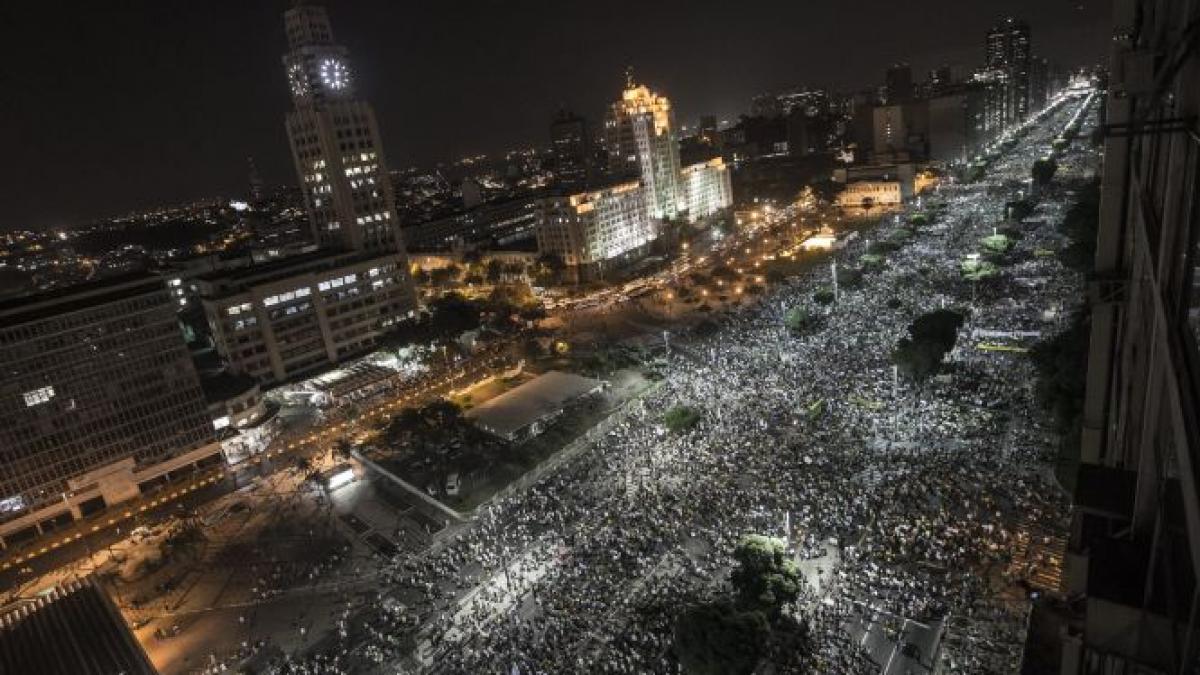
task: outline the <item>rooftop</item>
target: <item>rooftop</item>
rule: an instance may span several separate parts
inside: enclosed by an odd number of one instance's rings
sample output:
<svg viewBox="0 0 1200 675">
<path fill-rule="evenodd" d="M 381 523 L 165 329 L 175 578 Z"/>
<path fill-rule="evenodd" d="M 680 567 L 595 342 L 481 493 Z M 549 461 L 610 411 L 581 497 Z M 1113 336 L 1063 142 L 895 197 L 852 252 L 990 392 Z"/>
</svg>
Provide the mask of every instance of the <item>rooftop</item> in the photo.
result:
<svg viewBox="0 0 1200 675">
<path fill-rule="evenodd" d="M 18 297 L 0 301 L 0 316 L 6 326 L 18 325 L 126 299 L 155 292 L 163 292 L 164 303 L 167 298 L 164 278 L 152 273 L 141 271 L 107 277 L 38 294 Z"/>
<path fill-rule="evenodd" d="M 0 615 L 0 673 L 69 673 L 73 675 L 110 675 L 114 673 L 129 675 L 155 675 L 156 671 L 105 591 L 91 576 L 82 581 L 74 581 L 55 589 L 49 594 Z"/>
<path fill-rule="evenodd" d="M 477 426 L 492 434 L 511 440 L 528 427 L 556 415 L 571 401 L 599 390 L 606 384 L 602 381 L 557 371 L 549 371 L 466 412 L 465 416 Z"/>
</svg>

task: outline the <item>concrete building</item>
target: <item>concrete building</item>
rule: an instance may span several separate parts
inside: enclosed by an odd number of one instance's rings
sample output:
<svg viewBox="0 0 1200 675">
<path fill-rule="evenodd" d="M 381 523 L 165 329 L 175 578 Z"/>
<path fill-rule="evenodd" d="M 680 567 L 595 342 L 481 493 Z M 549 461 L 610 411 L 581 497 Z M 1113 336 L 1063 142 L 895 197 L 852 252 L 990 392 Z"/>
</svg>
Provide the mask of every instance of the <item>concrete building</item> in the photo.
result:
<svg viewBox="0 0 1200 675">
<path fill-rule="evenodd" d="M 563 185 L 584 186 L 591 176 L 592 152 L 589 129 L 585 118 L 564 109 L 557 113 L 551 125 L 551 140 L 555 163 L 555 172 L 558 182 Z"/>
<path fill-rule="evenodd" d="M 947 164 L 967 162 L 984 143 L 988 137 L 986 133 L 986 93 L 981 87 L 971 84 L 964 84 L 944 88 L 925 102 L 928 108 L 928 160 Z"/>
<path fill-rule="evenodd" d="M 621 99 L 611 105 L 606 123 L 606 132 L 610 154 L 610 170 L 617 176 L 640 175 L 650 216 L 657 219 L 674 219 L 680 212 L 680 194 L 679 183 L 680 167 L 678 134 L 670 101 L 643 85 L 637 85 L 630 79 Z"/>
<path fill-rule="evenodd" d="M 882 206 L 892 206 L 901 204 L 903 200 L 901 183 L 897 181 L 859 181 L 848 184 L 843 191 L 838 194 L 836 204 L 842 208 L 870 208 Z"/>
<path fill-rule="evenodd" d="M 295 109 L 287 115 L 286 127 L 315 242 L 325 247 L 386 252 L 403 252 L 391 183 L 388 179 L 380 134 L 372 105 L 358 97 L 346 49 L 335 42 L 325 7 L 310 2 L 298 2 L 284 14 L 289 50 L 283 58 Z"/>
<path fill-rule="evenodd" d="M 885 90 L 886 104 L 891 105 L 905 103 L 913 100 L 915 92 L 911 65 L 907 63 L 896 63 L 889 67 L 885 74 Z"/>
<path fill-rule="evenodd" d="M 1004 100 L 1003 104 L 1005 125 L 1011 125 L 1023 121 L 1031 111 L 1030 101 L 1031 37 L 1029 25 L 1025 22 L 1011 17 L 1007 17 L 989 30 L 986 37 L 985 58 L 986 69 L 1000 74 L 1004 82 Z"/>
<path fill-rule="evenodd" d="M 697 222 L 730 207 L 732 203 L 732 190 L 730 173 L 722 158 L 718 157 L 711 160 L 685 167 L 681 173 L 681 182 L 683 197 L 683 209 L 689 222 Z"/>
<path fill-rule="evenodd" d="M 874 107 L 873 146 L 873 156 L 877 162 L 890 162 L 923 159 L 928 156 L 929 108 L 925 101 Z"/>
<path fill-rule="evenodd" d="M 200 275 L 195 280 L 217 351 L 232 372 L 246 374 L 264 383 L 282 382 L 324 368 L 374 349 L 379 338 L 396 324 L 414 316 L 416 307 L 407 260 L 403 254 L 376 252 L 340 252 L 324 250 L 236 270 Z"/>
<path fill-rule="evenodd" d="M 177 468 L 220 457 L 203 391 L 176 317 L 177 304 L 160 276 L 136 273 L 0 303 L 0 363 L 4 369 L 0 384 L 0 487 L 0 544 L 20 542 L 140 494 L 140 485 Z"/>
<path fill-rule="evenodd" d="M 1200 58 L 1194 38 L 1200 7 L 1187 0 L 1118 0 L 1114 5 L 1112 54 L 1105 114 L 1104 166 L 1094 273 L 1089 291 L 1090 345 L 1073 525 L 1067 560 L 1067 589 L 1080 609 L 1064 641 L 1062 673 L 1070 675 L 1097 673 L 1193 674 L 1200 663 L 1200 494 L 1197 489 L 1197 459 L 1200 455 L 1200 253 L 1196 244 L 1200 231 Z"/>
<path fill-rule="evenodd" d="M 644 255 L 658 235 L 656 222 L 648 215 L 642 186 L 636 180 L 617 183 L 607 187 L 543 200 L 536 233 L 539 253 L 559 255 L 567 266 L 573 268 L 578 278 L 592 278 L 603 275 L 606 271 L 634 261 Z"/>
<path fill-rule="evenodd" d="M 475 207 L 423 222 L 415 223 L 404 228 L 405 241 L 411 250 L 424 253 L 453 250 L 456 246 L 479 247 L 488 249 L 521 245 L 534 242 L 541 194 L 531 194 L 510 199 L 488 202 Z"/>
</svg>

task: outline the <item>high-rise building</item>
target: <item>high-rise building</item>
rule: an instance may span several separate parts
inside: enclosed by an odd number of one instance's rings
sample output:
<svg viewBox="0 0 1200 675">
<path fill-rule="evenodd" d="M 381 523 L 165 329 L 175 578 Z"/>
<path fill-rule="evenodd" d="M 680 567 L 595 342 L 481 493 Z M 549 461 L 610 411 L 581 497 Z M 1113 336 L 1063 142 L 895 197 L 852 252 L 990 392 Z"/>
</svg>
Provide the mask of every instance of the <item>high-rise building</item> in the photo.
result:
<svg viewBox="0 0 1200 675">
<path fill-rule="evenodd" d="M 668 219 L 676 217 L 680 211 L 679 179 L 680 167 L 678 134 L 670 101 L 664 96 L 656 94 L 644 85 L 638 85 L 630 78 L 620 100 L 612 104 L 606 122 L 610 153 L 610 167 L 617 176 L 637 175 L 641 177 L 649 215 L 657 219 Z M 628 170 L 632 167 L 637 169 L 633 174 Z"/>
<path fill-rule="evenodd" d="M 1004 84 L 1004 112 L 1005 124 L 1010 125 L 1024 120 L 1031 110 L 1030 101 L 1031 34 L 1028 24 L 1012 17 L 1007 17 L 988 31 L 986 39 L 985 60 L 986 69 L 1003 74 Z"/>
<path fill-rule="evenodd" d="M 354 250 L 403 251 L 391 184 L 388 179 L 380 135 L 373 107 L 357 96 L 355 79 L 346 48 L 335 42 L 325 7 L 309 2 L 298 2 L 284 14 L 289 50 L 283 59 L 295 109 L 287 115 L 286 125 L 295 164 L 316 241 L 319 245 Z"/>
<path fill-rule="evenodd" d="M 732 196 L 731 179 L 729 169 L 720 156 L 710 160 L 684 167 L 681 173 L 681 182 L 683 197 L 683 205 L 689 222 L 696 222 L 720 212 L 732 205 Z"/>
<path fill-rule="evenodd" d="M 658 234 L 655 222 L 647 214 L 644 187 L 636 180 L 615 183 L 604 188 L 549 198 L 542 201 L 536 232 L 539 253 L 559 255 L 567 266 L 574 269 L 579 278 L 593 278 L 601 275 L 607 270 L 633 260 L 645 253 Z"/>
<path fill-rule="evenodd" d="M 909 63 L 896 63 L 889 67 L 885 74 L 886 103 L 891 105 L 909 102 L 913 99 L 914 91 L 912 69 Z"/>
<path fill-rule="evenodd" d="M 141 486 L 171 471 L 220 457 L 201 385 L 176 317 L 177 304 L 163 278 L 139 272 L 0 303 L 0 361 L 4 372 L 0 387 L 0 476 L 0 543 L 12 544 L 137 495 Z"/>
<path fill-rule="evenodd" d="M 551 125 L 551 138 L 557 178 L 561 184 L 580 186 L 585 185 L 590 176 L 591 160 L 592 154 L 589 131 L 586 119 L 563 108 L 556 115 Z"/>
<path fill-rule="evenodd" d="M 1104 118 L 1105 139 L 1094 274 L 1089 275 L 1090 338 L 1078 473 L 1075 482 L 1072 531 L 1066 562 L 1067 591 L 1079 613 L 1072 618 L 1063 647 L 1063 675 L 1099 673 L 1193 674 L 1200 663 L 1200 500 L 1197 469 L 1200 452 L 1200 140 L 1200 54 L 1189 26 L 1197 26 L 1197 3 L 1187 0 L 1123 0 L 1114 3 L 1112 54 Z"/>
<path fill-rule="evenodd" d="M 1033 57 L 1030 62 L 1029 83 L 1029 91 L 1030 111 L 1035 112 L 1045 107 L 1050 96 L 1050 85 L 1049 81 L 1050 73 L 1050 66 L 1048 60 L 1043 57 Z"/>
</svg>

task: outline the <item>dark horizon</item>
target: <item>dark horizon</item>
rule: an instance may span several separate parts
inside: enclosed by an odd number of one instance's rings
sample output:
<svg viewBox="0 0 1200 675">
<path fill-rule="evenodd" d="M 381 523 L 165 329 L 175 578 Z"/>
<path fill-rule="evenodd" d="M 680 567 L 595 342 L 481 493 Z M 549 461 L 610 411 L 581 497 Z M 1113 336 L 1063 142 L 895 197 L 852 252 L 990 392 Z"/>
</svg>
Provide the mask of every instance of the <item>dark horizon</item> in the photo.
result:
<svg viewBox="0 0 1200 675">
<path fill-rule="evenodd" d="M 618 94 L 627 65 L 641 81 L 672 98 L 680 125 L 692 125 L 702 113 L 730 119 L 748 108 L 754 94 L 805 84 L 847 92 L 880 83 L 888 63 L 910 61 L 917 81 L 943 61 L 972 67 L 981 63 L 985 31 L 1003 15 L 1015 15 L 1031 23 L 1034 53 L 1065 69 L 1101 62 L 1109 35 L 1109 3 L 1019 0 L 987 5 L 933 0 L 921 14 L 891 2 L 864 0 L 850 13 L 836 6 L 770 2 L 747 4 L 667 1 L 630 12 L 600 12 L 585 4 L 475 2 L 467 12 L 438 3 L 408 7 L 374 0 L 354 3 L 328 1 L 336 40 L 348 48 L 361 95 L 377 108 L 388 168 L 400 169 L 547 143 L 550 118 L 563 103 L 596 124 L 605 104 Z M 3 175 L 8 207 L 0 229 L 71 226 L 130 211 L 215 196 L 237 197 L 246 193 L 248 156 L 253 156 L 267 185 L 296 183 L 282 120 L 290 105 L 281 59 L 285 46 L 282 17 L 287 1 L 168 5 L 139 1 L 116 7 L 91 3 L 69 11 L 29 1 L 0 8 L 0 19 L 9 29 L 8 105 L 0 108 L 10 154 Z"/>
</svg>

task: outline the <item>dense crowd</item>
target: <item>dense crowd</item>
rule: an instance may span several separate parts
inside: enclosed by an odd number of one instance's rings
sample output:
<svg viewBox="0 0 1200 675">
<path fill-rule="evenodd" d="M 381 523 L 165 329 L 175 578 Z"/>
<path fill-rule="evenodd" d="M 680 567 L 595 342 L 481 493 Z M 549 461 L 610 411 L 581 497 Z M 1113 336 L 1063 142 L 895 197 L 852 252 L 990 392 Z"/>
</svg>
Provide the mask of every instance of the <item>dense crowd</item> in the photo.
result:
<svg viewBox="0 0 1200 675">
<path fill-rule="evenodd" d="M 784 538 L 799 560 L 830 557 L 837 562 L 825 579 L 807 585 L 793 613 L 808 624 L 812 650 L 791 668 L 824 673 L 875 673 L 881 668 L 849 636 L 847 628 L 889 616 L 947 624 L 944 658 L 950 672 L 1017 672 L 1034 575 L 1056 564 L 1043 546 L 1066 528 L 1066 502 L 1050 476 L 1051 442 L 1039 425 L 1029 360 L 1011 352 L 978 350 L 972 330 L 1055 331 L 1054 316 L 1075 303 L 1082 281 L 1051 256 L 1024 255 L 1007 267 L 1002 283 L 963 280 L 958 266 L 1002 218 L 1005 203 L 1024 183 L 1031 163 L 1082 105 L 1094 124 L 1094 105 L 1068 100 L 1029 129 L 979 184 L 943 186 L 921 204 L 932 220 L 858 288 L 841 288 L 836 302 L 826 307 L 812 297 L 827 271 L 785 282 L 760 301 L 725 315 L 715 335 L 672 340 L 665 380 L 579 456 L 529 489 L 498 500 L 454 540 L 422 556 L 395 561 L 374 610 L 345 623 L 341 634 L 313 656 L 281 667 L 292 673 L 393 672 L 399 664 L 441 673 L 677 673 L 671 630 L 682 607 L 726 595 L 732 550 L 743 534 L 760 533 Z M 942 307 L 966 310 L 967 318 L 943 375 L 921 385 L 895 378 L 889 355 L 915 315 Z M 1056 229 L 1065 195 L 1047 195 L 1024 226 L 1018 251 L 1052 250 L 1062 244 Z M 886 237 L 903 219 L 891 219 L 835 254 L 844 266 L 862 258 L 872 238 Z M 703 413 L 695 427 L 675 435 L 662 428 L 663 412 L 681 404 Z M 821 329 L 799 337 L 785 328 L 784 314 L 796 306 L 824 317 Z M 1078 172 L 1094 170 L 1094 154 L 1079 148 L 1061 160 Z M 387 600 L 399 596 L 422 598 L 403 606 Z"/>
</svg>

